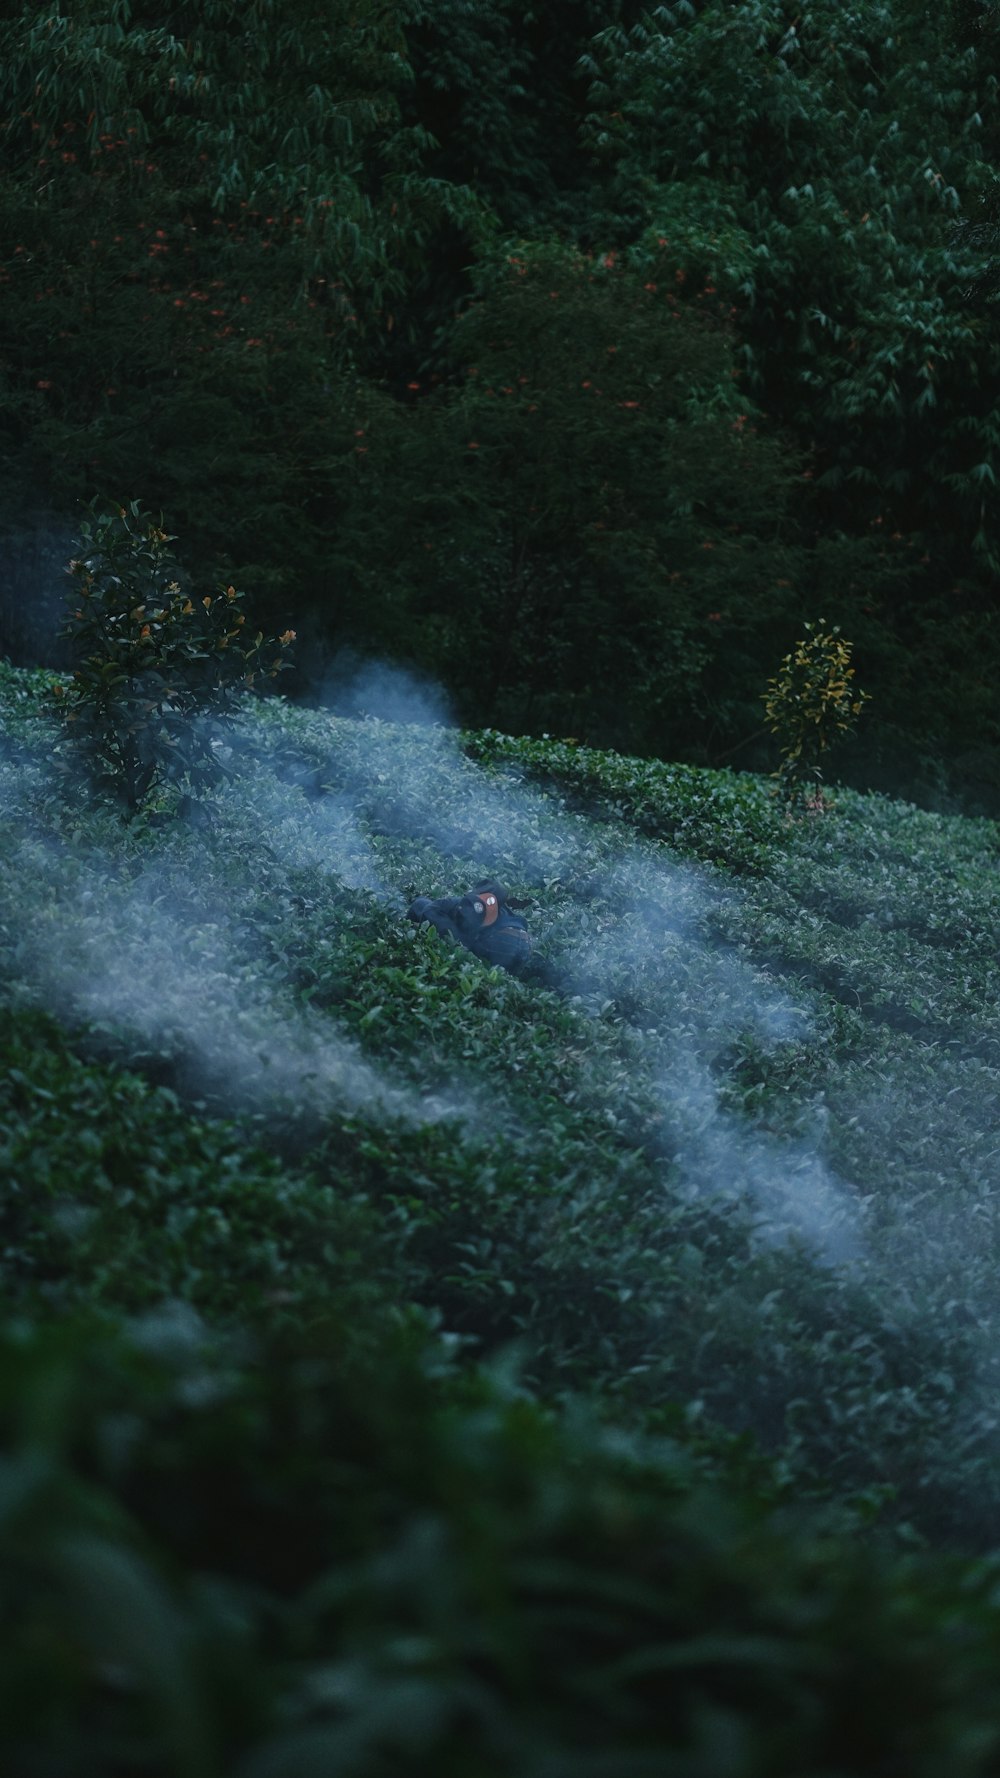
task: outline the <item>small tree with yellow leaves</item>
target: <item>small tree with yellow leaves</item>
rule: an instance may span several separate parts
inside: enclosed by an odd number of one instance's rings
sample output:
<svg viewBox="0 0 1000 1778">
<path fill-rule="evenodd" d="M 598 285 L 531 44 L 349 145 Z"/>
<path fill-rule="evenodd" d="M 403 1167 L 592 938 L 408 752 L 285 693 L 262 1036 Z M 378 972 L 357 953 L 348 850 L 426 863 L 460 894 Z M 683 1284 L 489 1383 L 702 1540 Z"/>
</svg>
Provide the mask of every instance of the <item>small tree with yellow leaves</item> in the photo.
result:
<svg viewBox="0 0 1000 1778">
<path fill-rule="evenodd" d="M 805 635 L 782 661 L 779 673 L 769 681 L 764 700 L 767 725 L 780 741 L 782 760 L 775 774 L 777 790 L 793 803 L 804 800 L 810 786 L 819 807 L 823 798 L 817 782 L 822 778 L 821 762 L 836 741 L 850 733 L 870 695 L 851 686 L 856 672 L 851 665 L 852 644 L 842 637 L 838 626 L 827 627 L 823 619 L 814 624 L 805 624 Z"/>
<path fill-rule="evenodd" d="M 217 781 L 224 772 L 218 746 L 220 729 L 231 726 L 245 689 L 282 672 L 294 631 L 266 641 L 262 631 L 248 636 L 241 594 L 232 586 L 202 597 L 185 592 L 168 545 L 174 540 L 135 502 L 93 515 L 82 531 L 77 555 L 68 566 L 74 582 L 70 617 L 63 634 L 71 641 L 77 665 L 70 682 L 56 691 L 70 747 L 62 749 L 84 763 L 97 786 L 123 803 L 130 818 L 159 785 L 183 782 L 198 791 Z"/>
</svg>

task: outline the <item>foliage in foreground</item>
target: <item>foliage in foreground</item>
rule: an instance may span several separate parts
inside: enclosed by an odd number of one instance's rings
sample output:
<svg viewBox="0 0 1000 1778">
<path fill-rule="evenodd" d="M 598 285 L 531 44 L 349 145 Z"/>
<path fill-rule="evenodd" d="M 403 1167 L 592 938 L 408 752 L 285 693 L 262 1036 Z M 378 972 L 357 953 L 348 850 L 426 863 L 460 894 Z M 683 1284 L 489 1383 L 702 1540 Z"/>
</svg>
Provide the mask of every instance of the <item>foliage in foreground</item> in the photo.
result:
<svg viewBox="0 0 1000 1778">
<path fill-rule="evenodd" d="M 4 1176 L 0 1401 L 9 1489 L 0 1535 L 8 1665 L 6 1764 L 30 1774 L 282 1773 L 640 1773 L 671 1764 L 697 1778 L 821 1769 L 986 1775 L 997 1759 L 995 1558 L 1000 1512 L 995 1470 L 998 1032 L 996 829 L 842 791 L 822 816 L 785 816 L 764 781 L 481 731 L 464 735 L 340 719 L 273 700 L 247 706 L 228 740 L 227 775 L 194 828 L 169 787 L 125 829 L 109 807 L 84 808 L 51 778 L 47 683 L 7 670 L 2 681 L 5 830 L 0 856 L 0 1120 Z M 516 982 L 409 928 L 403 910 L 413 889 L 445 893 L 488 867 L 530 899 L 538 971 Z"/>
<path fill-rule="evenodd" d="M 192 1317 L 168 1310 L 135 1320 L 117 1337 L 91 1328 L 13 1329 L 0 1338 L 0 1417 L 6 1449 L 0 1547 L 5 1657 L 0 1696 L 0 1743 L 7 1768 L 27 1775 L 272 1778 L 335 1771 L 357 1778 L 391 1773 L 600 1778 L 678 1770 L 693 1778 L 781 1778 L 791 1769 L 972 1777 L 992 1771 L 1000 1738 L 994 1677 L 1000 1646 L 996 1563 L 900 1555 L 860 1537 L 857 1523 L 799 1518 L 753 1483 L 722 1482 L 683 1441 L 622 1439 L 581 1411 L 557 1421 L 526 1395 L 508 1368 L 465 1382 L 419 1324 L 367 1338 L 332 1318 L 310 1337 L 221 1348 Z"/>
</svg>

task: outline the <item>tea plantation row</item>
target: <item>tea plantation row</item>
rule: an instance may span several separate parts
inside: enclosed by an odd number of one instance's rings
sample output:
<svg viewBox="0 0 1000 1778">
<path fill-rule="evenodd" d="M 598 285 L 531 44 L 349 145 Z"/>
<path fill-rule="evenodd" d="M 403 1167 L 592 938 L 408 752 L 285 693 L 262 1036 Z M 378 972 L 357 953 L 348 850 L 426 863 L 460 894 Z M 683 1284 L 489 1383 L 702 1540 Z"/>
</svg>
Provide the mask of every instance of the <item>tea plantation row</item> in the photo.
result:
<svg viewBox="0 0 1000 1778">
<path fill-rule="evenodd" d="M 345 720 L 273 701 L 252 704 L 226 745 L 229 782 L 211 802 L 163 802 L 131 826 L 81 796 L 47 708 L 46 677 L 1 670 L 0 1163 L 3 1172 L 0 1517 L 4 1767 L 28 1774 L 584 1773 L 733 1773 L 990 1773 L 1000 1756 L 998 1386 L 998 829 L 842 791 L 824 813 L 788 818 L 760 780 L 601 755 L 568 743 Z M 411 894 L 456 892 L 486 871 L 527 899 L 536 958 L 521 981 L 492 972 L 404 919 Z"/>
</svg>

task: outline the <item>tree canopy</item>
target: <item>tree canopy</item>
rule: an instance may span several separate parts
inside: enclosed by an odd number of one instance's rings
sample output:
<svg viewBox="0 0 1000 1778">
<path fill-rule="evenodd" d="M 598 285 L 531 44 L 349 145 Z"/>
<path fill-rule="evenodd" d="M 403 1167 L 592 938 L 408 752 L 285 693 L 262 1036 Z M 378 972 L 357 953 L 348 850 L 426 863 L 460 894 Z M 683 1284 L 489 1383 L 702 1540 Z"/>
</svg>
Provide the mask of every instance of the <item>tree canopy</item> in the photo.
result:
<svg viewBox="0 0 1000 1778">
<path fill-rule="evenodd" d="M 0 511 L 11 562 L 0 641 L 24 656 L 23 620 L 41 535 L 71 536 L 90 501 L 141 499 L 184 538 L 192 571 L 240 580 L 266 620 L 300 627 L 304 686 L 345 646 L 414 663 L 443 678 L 458 711 L 711 762 L 761 763 L 760 698 L 765 681 L 807 620 L 838 622 L 852 638 L 872 706 L 846 772 L 928 796 L 944 785 L 976 807 L 1000 798 L 1000 739 L 991 688 L 999 649 L 993 584 L 999 566 L 996 294 L 998 104 L 995 8 L 959 0 L 929 11 L 905 0 L 793 7 L 788 0 L 641 7 L 608 0 L 534 8 L 524 0 L 295 0 L 166 7 L 65 0 L 10 10 L 0 29 L 0 304 Z"/>
</svg>

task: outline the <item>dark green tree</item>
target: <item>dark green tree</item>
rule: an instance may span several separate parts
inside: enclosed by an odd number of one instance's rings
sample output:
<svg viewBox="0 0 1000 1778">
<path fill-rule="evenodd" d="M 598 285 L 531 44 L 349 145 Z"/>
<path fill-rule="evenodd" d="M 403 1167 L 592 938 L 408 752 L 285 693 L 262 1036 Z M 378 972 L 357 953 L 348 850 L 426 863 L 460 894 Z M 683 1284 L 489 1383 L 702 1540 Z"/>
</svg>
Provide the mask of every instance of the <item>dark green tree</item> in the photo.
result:
<svg viewBox="0 0 1000 1778">
<path fill-rule="evenodd" d="M 408 650 L 425 665 L 444 670 L 469 718 L 513 728 L 551 728 L 639 748 L 729 744 L 759 725 L 756 672 L 767 660 L 766 632 L 780 614 L 796 610 L 795 464 L 776 443 L 761 436 L 733 381 L 732 340 L 711 292 L 680 299 L 678 286 L 644 278 L 612 254 L 595 258 L 561 246 L 521 246 L 479 268 L 476 297 L 452 331 L 453 375 L 416 393 L 405 423 L 389 410 L 376 417 L 359 461 L 385 529 L 362 601 L 366 611 L 409 604 Z"/>
<path fill-rule="evenodd" d="M 1000 446 L 996 398 L 1000 361 L 987 295 L 977 284 L 977 241 L 955 221 L 978 216 L 991 190 L 1000 116 L 993 65 L 959 5 L 927 9 L 899 0 L 798 8 L 781 0 L 748 0 L 736 7 L 710 2 L 657 7 L 629 30 L 617 26 L 597 36 L 587 63 L 593 82 L 587 143 L 605 182 L 604 224 L 611 239 L 654 254 L 664 241 L 695 279 L 710 278 L 731 309 L 744 385 L 772 424 L 788 430 L 809 459 L 815 535 L 876 539 L 877 577 L 861 587 L 862 624 L 848 599 L 823 607 L 850 624 L 884 721 L 911 727 L 918 687 L 921 731 L 951 750 L 1000 736 L 990 690 L 995 668 L 970 674 L 962 713 L 953 664 L 960 657 L 997 662 L 993 585 L 1000 562 Z"/>
<path fill-rule="evenodd" d="M 212 576 L 235 576 L 283 622 L 315 577 L 339 509 L 339 459 L 348 449 L 359 382 L 408 323 L 408 291 L 422 278 L 427 242 L 445 214 L 463 218 L 477 206 L 422 172 L 423 133 L 402 120 L 398 96 L 408 77 L 400 9 L 374 4 L 209 0 L 205 6 L 161 8 L 65 0 L 49 9 L 26 8 L 0 25 L 0 214 L 5 247 L 0 262 L 5 347 L 0 402 L 0 522 L 17 527 L 24 513 L 64 516 L 75 529 L 80 504 L 125 484 L 172 514 L 191 555 Z"/>
</svg>

